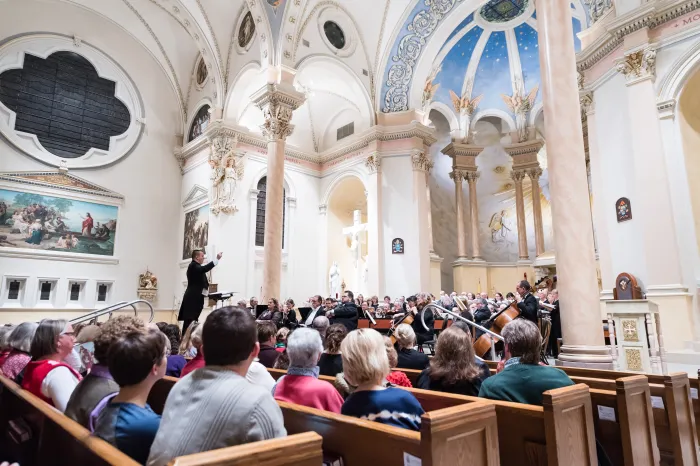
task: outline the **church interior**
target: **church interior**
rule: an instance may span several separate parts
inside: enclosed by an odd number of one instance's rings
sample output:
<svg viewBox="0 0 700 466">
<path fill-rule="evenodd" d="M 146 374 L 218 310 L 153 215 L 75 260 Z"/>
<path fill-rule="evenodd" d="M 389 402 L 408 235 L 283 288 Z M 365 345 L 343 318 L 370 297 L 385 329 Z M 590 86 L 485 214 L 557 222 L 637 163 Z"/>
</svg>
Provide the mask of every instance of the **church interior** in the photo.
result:
<svg viewBox="0 0 700 466">
<path fill-rule="evenodd" d="M 470 351 L 497 376 L 513 357 L 500 316 L 525 317 L 522 304 L 535 295 L 534 321 L 540 333 L 541 363 L 561 368 L 576 385 L 551 391 L 527 414 L 514 404 L 416 389 L 414 394 L 425 411 L 420 432 L 395 432 L 302 410 L 280 401 L 288 438 L 235 446 L 220 459 L 203 456 L 181 464 L 246 464 L 268 454 L 265 464 L 493 465 L 700 464 L 700 383 L 700 158 L 700 9 L 698 0 L 55 0 L 1 0 L 0 5 L 0 327 L 49 319 L 76 325 L 104 323 L 124 314 L 178 327 L 178 345 L 220 307 L 250 308 L 259 326 L 270 302 L 297 316 L 290 335 L 315 321 L 317 303 L 344 308 L 348 290 L 356 313 L 353 326 L 396 336 L 406 313 L 418 327 L 431 306 L 435 321 L 429 338 L 414 340 L 410 350 L 439 359 L 439 336 L 465 319 Z M 0 357 L 0 431 L 17 439 L 17 418 L 39 412 L 45 423 L 24 425 L 32 439 L 15 441 L 11 455 L 0 460 L 52 465 L 41 449 L 71 443 L 73 464 L 130 464 L 123 448 L 92 444 L 57 413 L 4 376 Z M 159 416 L 175 380 L 157 380 L 147 402 Z M 292 374 L 267 366 L 278 385 Z M 364 445 L 385 436 L 387 445 L 381 452 Z M 193 286 L 192 272 L 202 265 L 202 285 Z M 27 445 L 39 438 L 52 438 L 30 453 Z M 345 323 L 337 310 L 327 314 L 331 323 Z M 196 300 L 194 317 L 182 313 Z M 406 370 L 414 388 L 420 377 Z"/>
</svg>

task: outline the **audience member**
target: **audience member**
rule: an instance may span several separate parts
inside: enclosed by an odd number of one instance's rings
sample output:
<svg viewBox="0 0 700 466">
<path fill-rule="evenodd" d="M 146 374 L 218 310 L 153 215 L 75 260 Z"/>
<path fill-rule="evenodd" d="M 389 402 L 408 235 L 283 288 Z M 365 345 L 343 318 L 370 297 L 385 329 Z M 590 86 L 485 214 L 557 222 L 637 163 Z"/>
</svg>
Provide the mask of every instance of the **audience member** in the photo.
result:
<svg viewBox="0 0 700 466">
<path fill-rule="evenodd" d="M 342 342 L 348 332 L 344 325 L 340 324 L 334 324 L 327 329 L 324 344 L 325 348 L 318 363 L 319 369 L 321 375 L 334 377 L 339 373 L 343 372 L 342 359 L 340 348 Z"/>
<path fill-rule="evenodd" d="M 64 319 L 57 320 L 45 319 L 40 322 L 33 338 L 30 349 L 32 360 L 27 364 L 22 383 L 22 387 L 60 411 L 64 412 L 69 399 L 78 382 L 82 379 L 79 373 L 63 360 L 71 353 L 75 340 L 72 325 Z"/>
<path fill-rule="evenodd" d="M 272 321 L 276 327 L 280 327 L 282 324 L 282 319 L 283 317 L 280 308 L 278 300 L 274 298 L 270 298 L 268 301 L 268 309 L 262 313 L 260 315 L 257 319 L 259 321 Z"/>
<path fill-rule="evenodd" d="M 260 349 L 257 357 L 262 365 L 268 368 L 273 367 L 280 353 L 275 350 L 277 327 L 272 321 L 266 320 L 268 321 L 257 321 L 257 338 Z"/>
<path fill-rule="evenodd" d="M 16 381 L 18 376 L 25 368 L 31 359 L 30 349 L 33 338 L 38 325 L 33 322 L 24 322 L 15 327 L 9 336 L 8 345 L 11 349 L 10 353 L 4 362 L 0 367 L 0 372 L 6 377 Z"/>
<path fill-rule="evenodd" d="M 14 327 L 9 324 L 0 327 L 0 367 L 5 361 L 11 352 L 11 348 L 8 343 L 9 341 L 9 337 Z"/>
<path fill-rule="evenodd" d="M 278 329 L 276 336 L 275 350 L 278 352 L 284 352 L 287 344 L 287 339 L 290 333 L 290 329 L 285 327 Z"/>
<path fill-rule="evenodd" d="M 290 362 L 289 356 L 285 349 L 285 351 L 281 353 L 280 353 L 274 364 L 273 368 L 276 369 L 282 370 L 286 370 L 289 368 Z"/>
<path fill-rule="evenodd" d="M 406 387 L 412 388 L 412 384 L 405 373 L 399 370 L 395 370 L 398 366 L 398 355 L 390 338 L 384 335 L 385 348 L 389 362 L 390 369 L 392 369 L 385 379 L 390 385 Z"/>
<path fill-rule="evenodd" d="M 100 332 L 100 327 L 94 324 L 83 326 L 77 334 L 76 332 L 76 341 L 77 345 L 73 348 L 75 352 L 77 350 L 80 357 L 81 364 L 86 373 L 90 371 L 95 362 L 94 350 L 94 341 Z"/>
<path fill-rule="evenodd" d="M 359 329 L 348 334 L 341 345 L 344 373 L 348 383 L 356 388 L 343 405 L 341 412 L 342 414 L 418 431 L 421 425 L 421 417 L 424 412 L 420 404 L 412 394 L 399 388 L 389 387 L 384 387 L 383 383 L 390 371 L 389 363 L 384 343 L 383 338 L 378 332 L 372 329 Z"/>
<path fill-rule="evenodd" d="M 251 364 L 246 375 L 246 380 L 255 385 L 262 387 L 269 393 L 276 382 L 265 366 L 260 363 L 258 358 L 255 358 Z M 279 369 L 281 367 L 276 367 L 278 362 L 285 359 L 286 363 L 282 369 L 287 369 L 289 362 L 286 352 L 280 354 L 275 364 L 275 369 Z"/>
<path fill-rule="evenodd" d="M 153 385 L 165 375 L 167 364 L 166 344 L 165 337 L 161 332 L 133 332 L 119 339 L 110 346 L 107 359 L 109 371 L 119 386 L 119 391 L 106 405 L 99 415 L 95 428 L 95 435 L 110 443 L 139 463 L 145 464 L 148 458 L 150 449 L 160 424 L 160 416 L 155 413 L 146 402 Z"/>
<path fill-rule="evenodd" d="M 179 346 L 179 354 L 187 359 L 188 358 L 192 358 L 197 355 L 197 351 L 192 342 L 192 334 L 197 326 L 201 327 L 201 324 L 196 321 L 189 325 L 185 333 Z"/>
<path fill-rule="evenodd" d="M 94 431 L 94 422 L 100 412 L 95 409 L 105 397 L 118 392 L 119 387 L 111 375 L 107 364 L 109 348 L 119 339 L 134 332 L 145 332 L 145 327 L 142 321 L 131 316 L 119 316 L 109 320 L 102 326 L 94 340 L 94 356 L 96 361 L 88 375 L 77 385 L 68 402 L 65 413 L 69 417 L 91 431 Z"/>
<path fill-rule="evenodd" d="M 259 351 L 255 319 L 244 309 L 233 307 L 223 307 L 212 312 L 204 323 L 203 332 L 205 367 L 180 380 L 171 390 L 165 405 L 160 427 L 152 446 L 148 462 L 148 466 L 164 466 L 175 457 L 279 437 L 286 435 L 282 413 L 270 392 L 247 381 L 245 376 Z"/>
<path fill-rule="evenodd" d="M 169 324 L 165 322 L 158 322 L 154 325 L 156 325 L 158 329 L 159 330 L 164 333 L 165 333 L 165 329 Z"/>
<path fill-rule="evenodd" d="M 419 352 L 413 348 L 416 343 L 416 336 L 412 327 L 407 324 L 401 324 L 396 327 L 395 333 L 395 337 L 397 341 L 398 351 L 398 368 L 407 369 L 423 370 L 428 366 L 429 360 L 427 355 Z"/>
<path fill-rule="evenodd" d="M 176 324 L 168 324 L 162 332 L 170 340 L 170 353 L 168 356 L 166 375 L 173 377 L 180 377 L 182 370 L 186 364 L 186 360 L 179 352 L 181 334 L 180 329 Z"/>
<path fill-rule="evenodd" d="M 191 329 L 190 338 L 192 347 L 195 351 L 195 356 L 187 362 L 181 372 L 181 377 L 185 376 L 191 372 L 204 366 L 205 364 L 203 352 L 203 344 L 202 335 L 203 325 L 195 321 L 188 329 L 189 333 Z"/>
<path fill-rule="evenodd" d="M 311 327 L 318 331 L 322 339 L 325 339 L 326 333 L 330 325 L 329 319 L 325 316 L 319 316 L 314 319 Z"/>
<path fill-rule="evenodd" d="M 358 309 L 354 301 L 354 296 L 352 291 L 346 290 L 343 295 L 342 301 L 342 305 L 332 310 L 326 314 L 331 316 L 333 323 L 340 323 L 344 325 L 349 332 L 357 328 L 358 314 Z"/>
<path fill-rule="evenodd" d="M 454 393 L 471 396 L 478 396 L 482 381 L 489 376 L 489 369 L 485 366 L 485 371 L 477 364 L 470 336 L 460 328 L 452 326 L 441 333 L 437 341 L 435 355 L 427 368 L 422 371 L 417 382 L 417 388 Z"/>
<path fill-rule="evenodd" d="M 542 337 L 537 326 L 526 319 L 516 319 L 505 326 L 502 331 L 505 346 L 506 362 L 503 371 L 489 378 L 483 382 L 479 393 L 479 397 L 536 405 L 542 405 L 542 393 L 548 390 L 573 385 L 573 381 L 561 370 L 553 367 L 539 365 L 540 351 L 542 343 Z"/>
<path fill-rule="evenodd" d="M 310 300 L 310 305 L 312 309 L 308 314 L 306 319 L 304 323 L 307 327 L 311 327 L 315 318 L 325 315 L 326 310 L 323 305 L 323 300 L 320 295 L 314 295 Z"/>
<path fill-rule="evenodd" d="M 318 380 L 319 372 L 318 363 L 323 350 L 322 342 L 318 333 L 312 329 L 300 328 L 293 332 L 289 339 L 287 350 L 290 362 L 287 374 L 281 377 L 273 388 L 272 392 L 276 400 L 298 404 L 318 409 L 339 413 L 343 404 L 343 399 L 333 385 L 327 382 Z"/>
<path fill-rule="evenodd" d="M 285 301 L 282 310 L 282 319 L 280 325 L 290 330 L 292 330 L 296 328 L 301 319 L 299 312 L 295 307 L 294 300 L 290 298 Z"/>
</svg>

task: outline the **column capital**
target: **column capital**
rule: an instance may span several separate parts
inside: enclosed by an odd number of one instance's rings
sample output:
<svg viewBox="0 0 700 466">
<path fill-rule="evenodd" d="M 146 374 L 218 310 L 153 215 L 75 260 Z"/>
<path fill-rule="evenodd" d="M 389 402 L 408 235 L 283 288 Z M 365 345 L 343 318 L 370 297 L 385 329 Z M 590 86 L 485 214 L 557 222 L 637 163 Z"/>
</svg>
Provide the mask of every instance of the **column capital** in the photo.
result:
<svg viewBox="0 0 700 466">
<path fill-rule="evenodd" d="M 319 214 L 322 215 L 326 215 L 327 211 L 327 204 L 321 204 L 318 206 Z"/>
<path fill-rule="evenodd" d="M 368 157 L 365 160 L 365 166 L 368 170 L 370 174 L 378 174 L 381 170 L 381 154 L 377 151 L 375 151 L 370 153 Z"/>
<path fill-rule="evenodd" d="M 422 171 L 428 173 L 433 168 L 434 164 L 425 150 L 415 149 L 411 151 L 411 159 L 414 171 Z"/>
<path fill-rule="evenodd" d="M 526 175 L 526 170 L 519 169 L 515 169 L 517 170 L 513 170 L 510 174 L 510 177 L 517 183 L 522 183 Z"/>
<path fill-rule="evenodd" d="M 538 181 L 540 176 L 542 175 L 542 169 L 538 167 L 536 168 L 531 168 L 527 170 L 527 174 L 531 179 L 534 183 L 534 181 Z"/>
<path fill-rule="evenodd" d="M 480 176 L 480 172 L 476 171 L 467 171 L 466 173 L 466 177 L 465 177 L 467 181 L 470 185 L 478 180 Z"/>
<path fill-rule="evenodd" d="M 592 91 L 579 91 L 579 97 L 581 109 L 581 114 L 582 118 L 586 117 L 595 113 L 595 109 L 593 95 Z"/>
<path fill-rule="evenodd" d="M 617 71 L 624 75 L 627 81 L 627 86 L 632 85 L 644 80 L 649 79 L 654 80 L 656 73 L 656 50 L 652 45 L 647 45 L 643 48 L 627 54 L 617 62 Z"/>
<path fill-rule="evenodd" d="M 291 86 L 279 84 L 267 84 L 251 96 L 251 100 L 263 113 L 265 118 L 265 122 L 261 127 L 264 136 L 269 142 L 286 139 L 292 133 L 294 126 L 290 123 L 292 118 L 292 113 L 304 103 L 304 94 L 297 91 Z"/>
<path fill-rule="evenodd" d="M 455 169 L 453 169 L 453 171 L 449 173 L 449 177 L 455 181 L 455 183 L 461 183 L 465 180 L 466 180 L 467 175 L 467 171 L 463 170 Z"/>
</svg>

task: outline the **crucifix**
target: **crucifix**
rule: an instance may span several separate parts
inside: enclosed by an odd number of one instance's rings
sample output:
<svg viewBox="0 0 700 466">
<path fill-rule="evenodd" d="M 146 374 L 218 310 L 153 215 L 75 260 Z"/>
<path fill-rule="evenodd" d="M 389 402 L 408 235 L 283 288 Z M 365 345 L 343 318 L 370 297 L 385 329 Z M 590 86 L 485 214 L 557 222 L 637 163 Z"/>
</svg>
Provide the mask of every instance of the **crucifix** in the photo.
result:
<svg viewBox="0 0 700 466">
<path fill-rule="evenodd" d="M 361 224 L 361 211 L 356 209 L 353 213 L 353 225 L 343 229 L 343 234 L 350 237 L 351 243 L 350 248 L 352 255 L 355 268 L 356 279 L 354 292 L 358 294 L 361 281 L 362 271 L 360 265 L 362 239 L 361 239 L 360 234 L 367 231 L 367 224 Z"/>
</svg>

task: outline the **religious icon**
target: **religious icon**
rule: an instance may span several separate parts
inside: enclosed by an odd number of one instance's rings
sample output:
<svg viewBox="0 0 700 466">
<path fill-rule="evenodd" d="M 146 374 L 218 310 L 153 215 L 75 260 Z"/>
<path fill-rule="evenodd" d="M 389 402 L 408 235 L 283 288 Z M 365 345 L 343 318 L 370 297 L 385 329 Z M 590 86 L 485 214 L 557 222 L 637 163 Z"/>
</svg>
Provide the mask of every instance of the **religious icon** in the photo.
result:
<svg viewBox="0 0 700 466">
<path fill-rule="evenodd" d="M 205 82 L 207 78 L 208 74 L 208 70 L 204 61 L 201 57 L 197 67 L 196 75 L 196 79 L 197 85 L 202 86 Z"/>
<path fill-rule="evenodd" d="M 631 204 L 628 198 L 622 197 L 616 201 L 616 209 L 617 219 L 618 223 L 632 219 L 632 215 Z"/>
<path fill-rule="evenodd" d="M 494 213 L 490 219 L 489 226 L 491 233 L 492 242 L 497 243 L 497 236 L 500 232 L 501 239 L 505 239 L 506 235 L 510 230 L 505 224 L 505 218 L 507 213 L 504 209 L 502 211 Z"/>
<path fill-rule="evenodd" d="M 251 13 L 249 10 L 244 17 L 238 32 L 238 43 L 241 48 L 245 48 L 250 43 L 254 36 L 255 30 L 255 24 Z"/>
<path fill-rule="evenodd" d="M 282 0 L 266 0 L 269 5 L 275 8 L 279 7 L 282 2 Z"/>
<path fill-rule="evenodd" d="M 400 238 L 395 238 L 392 242 L 392 254 L 403 254 L 404 252 L 404 240 Z"/>
</svg>

